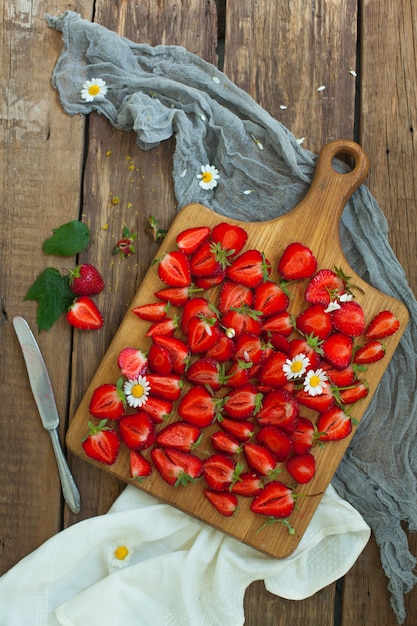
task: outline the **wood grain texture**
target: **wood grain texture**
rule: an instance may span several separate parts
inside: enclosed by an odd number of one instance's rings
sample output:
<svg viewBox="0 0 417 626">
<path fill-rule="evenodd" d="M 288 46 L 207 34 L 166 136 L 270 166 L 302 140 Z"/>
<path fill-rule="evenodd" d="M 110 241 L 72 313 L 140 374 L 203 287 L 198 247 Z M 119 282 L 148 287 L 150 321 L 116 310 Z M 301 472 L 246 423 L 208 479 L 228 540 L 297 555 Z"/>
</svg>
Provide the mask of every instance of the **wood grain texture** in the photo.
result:
<svg viewBox="0 0 417 626">
<path fill-rule="evenodd" d="M 227 222 L 243 225 L 248 233 L 248 241 L 245 248 L 261 250 L 272 265 L 271 279 L 278 280 L 277 270 L 278 260 L 284 249 L 294 241 L 300 241 L 314 251 L 320 268 L 342 267 L 345 274 L 351 276 L 352 283 L 358 290 L 357 301 L 362 305 L 368 322 L 381 310 L 390 309 L 400 321 L 400 329 L 386 344 L 385 358 L 369 368 L 366 376 L 370 389 L 368 397 L 358 405 L 351 407 L 350 413 L 359 422 L 371 399 L 408 322 L 408 312 L 404 305 L 363 282 L 348 265 L 338 241 L 339 221 L 347 200 L 365 178 L 369 167 L 367 156 L 356 143 L 338 140 L 327 145 L 320 153 L 313 182 L 308 192 L 299 205 L 286 215 L 269 222 L 253 222 L 245 224 L 231 220 Z M 173 489 L 155 472 L 139 485 L 130 479 L 128 449 L 123 449 L 115 464 L 101 467 L 116 477 L 132 483 L 147 492 L 210 524 L 228 534 L 274 557 L 281 558 L 289 555 L 297 546 L 321 499 L 316 495 L 324 493 L 352 437 L 315 450 L 317 469 L 315 479 L 306 485 L 297 487 L 296 492 L 312 497 L 299 498 L 296 511 L 291 515 L 290 521 L 296 532 L 291 536 L 283 525 L 266 528 L 261 534 L 256 532 L 264 521 L 249 511 L 249 499 L 241 499 L 238 514 L 231 519 L 219 515 L 204 498 L 201 483 L 196 483 L 181 489 Z M 146 335 L 149 324 L 140 320 L 129 310 L 126 314 L 107 351 L 71 423 L 67 436 L 67 444 L 70 450 L 86 460 L 81 444 L 87 433 L 87 423 L 90 418 L 89 405 L 94 389 L 105 383 L 115 383 L 120 376 L 117 358 L 123 348 L 135 345 L 147 354 L 151 341 Z M 178 234 L 196 223 L 196 215 L 199 220 L 198 224 L 213 226 L 225 219 L 201 205 L 193 204 L 183 208 L 174 221 L 156 256 L 160 258 L 168 251 L 176 249 L 175 239 Z M 147 272 L 129 309 L 155 301 L 154 292 L 163 286 L 154 263 Z M 295 317 L 305 309 L 304 292 L 306 281 L 301 287 L 297 282 L 289 286 L 291 312 Z M 341 154 L 355 158 L 355 165 L 349 173 L 340 174 L 333 167 L 333 159 Z M 206 292 L 206 297 L 216 305 L 218 289 L 212 293 Z M 174 404 L 174 414 L 168 422 L 179 420 Z M 311 214 L 315 214 L 315 229 L 311 228 Z M 203 447 L 203 455 L 214 451 Z M 312 419 L 318 418 L 312 413 Z"/>
</svg>

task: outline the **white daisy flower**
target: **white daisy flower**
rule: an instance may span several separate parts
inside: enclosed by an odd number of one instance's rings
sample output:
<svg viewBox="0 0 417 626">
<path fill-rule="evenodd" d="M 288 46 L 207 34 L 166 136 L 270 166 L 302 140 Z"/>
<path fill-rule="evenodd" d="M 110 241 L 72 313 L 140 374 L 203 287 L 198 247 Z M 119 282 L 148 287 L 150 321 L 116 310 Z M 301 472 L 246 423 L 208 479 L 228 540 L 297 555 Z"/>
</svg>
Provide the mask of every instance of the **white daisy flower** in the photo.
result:
<svg viewBox="0 0 417 626">
<path fill-rule="evenodd" d="M 308 392 L 312 396 L 321 395 L 326 385 L 327 377 L 323 369 L 320 368 L 316 370 L 311 370 L 307 372 L 304 382 L 304 391 Z"/>
<path fill-rule="evenodd" d="M 132 407 L 136 408 L 140 407 L 147 402 L 149 394 L 151 387 L 149 382 L 145 376 L 140 376 L 134 380 L 129 380 L 124 383 L 123 389 L 126 396 L 127 403 Z"/>
<path fill-rule="evenodd" d="M 337 301 L 333 300 L 335 301 L 331 301 L 327 307 L 324 311 L 324 312 L 328 313 L 341 308 L 340 304 Z"/>
<path fill-rule="evenodd" d="M 199 184 L 203 189 L 207 190 L 211 190 L 217 186 L 217 180 L 219 176 L 218 170 L 213 166 L 208 164 L 201 167 L 201 174 L 197 174 L 196 177 L 200 180 Z"/>
<path fill-rule="evenodd" d="M 106 81 L 99 78 L 92 78 L 91 80 L 87 80 L 83 85 L 81 92 L 81 98 L 87 102 L 91 102 L 96 99 L 102 99 L 106 94 L 108 90 L 107 86 Z"/>
<path fill-rule="evenodd" d="M 109 544 L 108 550 L 108 560 L 110 565 L 117 568 L 121 568 L 126 567 L 133 554 L 134 551 L 129 544 L 129 543 L 121 541 L 114 541 Z"/>
<path fill-rule="evenodd" d="M 310 363 L 310 358 L 303 353 L 301 353 L 296 355 L 293 359 L 287 359 L 282 368 L 287 379 L 289 380 L 302 377 L 306 371 L 307 368 Z"/>
</svg>

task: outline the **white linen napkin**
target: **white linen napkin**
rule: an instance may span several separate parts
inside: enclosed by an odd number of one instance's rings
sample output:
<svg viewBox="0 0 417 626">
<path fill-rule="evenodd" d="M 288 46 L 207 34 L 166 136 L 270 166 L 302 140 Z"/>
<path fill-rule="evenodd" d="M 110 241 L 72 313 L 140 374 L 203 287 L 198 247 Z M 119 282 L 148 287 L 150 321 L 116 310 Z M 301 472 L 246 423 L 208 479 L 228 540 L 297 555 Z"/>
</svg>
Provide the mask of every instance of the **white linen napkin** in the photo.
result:
<svg viewBox="0 0 417 626">
<path fill-rule="evenodd" d="M 137 489 L 129 484 L 106 514 L 82 521 L 58 533 L 21 561 L 0 578 L 0 625 L 5 626 L 104 626 L 225 626 L 241 626 L 244 622 L 243 600 L 246 587 L 253 581 L 263 579 L 269 591 L 284 598 L 296 600 L 308 597 L 342 576 L 350 569 L 369 539 L 370 529 L 359 513 L 329 486 L 296 550 L 287 559 L 273 559 Z M 128 547 L 128 556 L 123 560 L 114 558 L 114 550 L 120 546 Z"/>
</svg>

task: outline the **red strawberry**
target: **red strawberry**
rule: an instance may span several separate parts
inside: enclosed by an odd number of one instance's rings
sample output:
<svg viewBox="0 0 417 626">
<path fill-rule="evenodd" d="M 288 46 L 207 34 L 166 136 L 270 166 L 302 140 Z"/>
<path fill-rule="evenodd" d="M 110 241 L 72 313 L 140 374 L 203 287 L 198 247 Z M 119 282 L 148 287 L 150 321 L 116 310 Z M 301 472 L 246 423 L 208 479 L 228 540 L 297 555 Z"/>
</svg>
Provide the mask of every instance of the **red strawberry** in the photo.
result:
<svg viewBox="0 0 417 626">
<path fill-rule="evenodd" d="M 350 364 L 345 368 L 341 370 L 338 370 L 334 368 L 328 363 L 325 361 L 321 361 L 320 366 L 325 372 L 329 380 L 333 386 L 338 387 L 347 387 L 353 384 L 355 380 L 356 376 L 353 366 Z"/>
<path fill-rule="evenodd" d="M 103 419 L 96 427 L 89 421 L 89 434 L 83 439 L 82 444 L 83 449 L 87 456 L 99 462 L 107 465 L 111 465 L 116 461 L 120 446 L 120 440 L 115 430 L 106 425 L 107 420 Z"/>
<path fill-rule="evenodd" d="M 361 336 L 365 329 L 365 315 L 361 306 L 355 301 L 340 302 L 340 308 L 331 312 L 331 321 L 333 326 L 336 330 L 352 337 L 356 337 Z"/>
<path fill-rule="evenodd" d="M 284 352 L 274 351 L 262 364 L 258 374 L 259 383 L 267 387 L 279 387 L 285 384 L 287 381 L 285 374 L 283 370 L 283 366 L 287 359 L 287 355 Z"/>
<path fill-rule="evenodd" d="M 222 248 L 233 252 L 233 256 L 237 255 L 242 249 L 247 241 L 248 235 L 246 231 L 243 227 L 222 222 L 218 224 L 213 228 L 212 237 L 213 242 L 221 244 Z"/>
<path fill-rule="evenodd" d="M 291 476 L 298 484 L 307 484 L 314 477 L 316 470 L 316 463 L 314 455 L 309 452 L 295 455 L 288 459 L 286 463 L 286 469 Z"/>
<path fill-rule="evenodd" d="M 172 374 L 168 376 L 149 373 L 146 376 L 151 388 L 151 393 L 156 396 L 168 400 L 176 400 L 181 396 L 182 381 L 180 376 Z"/>
<path fill-rule="evenodd" d="M 94 389 L 89 405 L 89 411 L 95 418 L 119 419 L 123 415 L 125 408 L 125 396 L 122 389 L 122 379 L 117 384 L 105 383 Z"/>
<path fill-rule="evenodd" d="M 255 428 L 254 423 L 249 421 L 245 420 L 240 421 L 224 417 L 219 424 L 224 431 L 230 435 L 236 438 L 240 442 L 245 442 L 249 440 L 254 436 L 255 432 Z"/>
<path fill-rule="evenodd" d="M 253 292 L 250 288 L 232 281 L 225 281 L 222 286 L 220 291 L 218 307 L 221 314 L 224 314 L 233 308 L 239 308 L 245 305 L 251 307 L 253 303 Z"/>
<path fill-rule="evenodd" d="M 221 366 L 215 359 L 207 357 L 202 357 L 190 365 L 186 371 L 186 378 L 192 383 L 198 385 L 207 385 L 214 391 L 218 391 L 225 382 L 227 378 L 224 372 L 224 366 Z"/>
<path fill-rule="evenodd" d="M 292 489 L 281 482 L 277 481 L 272 481 L 267 483 L 261 493 L 254 498 L 250 506 L 250 508 L 253 513 L 274 517 L 278 519 L 284 519 L 290 516 L 295 507 L 295 499 Z"/>
<path fill-rule="evenodd" d="M 277 314 L 287 309 L 289 302 L 289 298 L 282 288 L 275 282 L 268 280 L 255 287 L 254 292 L 254 299 L 253 308 L 258 311 L 261 311 L 263 316 L 265 317 Z"/>
<path fill-rule="evenodd" d="M 265 350 L 265 345 L 259 336 L 253 333 L 245 332 L 238 337 L 236 341 L 236 347 L 234 357 L 235 360 L 241 360 L 255 364 L 259 363 L 264 358 Z"/>
<path fill-rule="evenodd" d="M 230 489 L 231 493 L 242 496 L 247 497 L 253 497 L 259 494 L 262 490 L 264 486 L 262 481 L 259 476 L 255 473 L 248 472 L 244 472 L 239 476 L 239 480 L 232 485 Z"/>
<path fill-rule="evenodd" d="M 260 394 L 255 386 L 251 384 L 248 384 L 234 389 L 225 397 L 223 409 L 231 419 L 247 419 L 258 412 L 262 398 L 262 394 Z"/>
<path fill-rule="evenodd" d="M 165 455 L 174 463 L 182 467 L 186 475 L 195 481 L 202 476 L 203 470 L 203 464 L 200 458 L 191 453 L 173 448 L 165 448 Z"/>
<path fill-rule="evenodd" d="M 290 348 L 290 343 L 287 337 L 277 332 L 272 333 L 267 333 L 267 337 L 268 345 L 279 352 L 283 352 L 288 355 Z M 264 356 L 270 356 L 269 353 Z"/>
<path fill-rule="evenodd" d="M 275 315 L 269 317 L 262 321 L 262 328 L 263 332 L 278 333 L 287 337 L 291 334 L 294 329 L 294 322 L 292 317 L 288 311 L 283 311 Z"/>
<path fill-rule="evenodd" d="M 251 362 L 247 362 L 243 360 L 233 361 L 227 373 L 226 382 L 228 387 L 235 388 L 241 387 L 249 383 L 250 378 L 253 365 Z"/>
<path fill-rule="evenodd" d="M 169 286 L 176 287 L 188 287 L 191 283 L 191 278 L 189 262 L 186 256 L 179 250 L 166 253 L 158 262 L 158 274 L 160 279 Z"/>
<path fill-rule="evenodd" d="M 322 353 L 321 345 L 322 341 L 317 337 L 312 334 L 307 336 L 304 338 L 298 338 L 292 339 L 289 343 L 289 348 L 288 355 L 290 359 L 292 359 L 299 354 L 303 354 L 309 358 L 309 369 L 317 369 L 320 362 L 320 356 Z"/>
<path fill-rule="evenodd" d="M 275 389 L 264 395 L 262 405 L 256 416 L 257 421 L 260 426 L 274 426 L 278 427 L 288 434 L 292 433 L 296 426 L 299 413 L 299 406 L 297 401 L 291 393 L 284 389 Z"/>
<path fill-rule="evenodd" d="M 69 284 L 70 288 L 75 295 L 79 296 L 98 295 L 105 287 L 103 279 L 97 268 L 90 264 L 84 263 L 74 268 L 74 270 L 70 271 Z"/>
<path fill-rule="evenodd" d="M 262 326 L 259 320 L 259 314 L 245 305 L 240 307 L 231 309 L 222 316 L 221 321 L 222 326 L 226 329 L 233 329 L 235 337 L 239 337 L 243 333 L 252 333 L 257 335 L 261 335 Z"/>
<path fill-rule="evenodd" d="M 145 335 L 147 337 L 152 337 L 156 335 L 163 336 L 173 336 L 174 333 L 178 326 L 178 321 L 176 317 L 172 318 L 167 317 L 163 321 L 155 322 L 149 326 L 149 328 Z"/>
<path fill-rule="evenodd" d="M 353 345 L 352 338 L 347 335 L 338 332 L 331 335 L 325 339 L 321 346 L 324 359 L 336 369 L 341 370 L 345 369 L 350 363 L 352 359 Z"/>
<path fill-rule="evenodd" d="M 198 427 L 203 428 L 209 426 L 219 415 L 223 401 L 222 399 L 216 398 L 208 391 L 206 387 L 200 386 L 195 386 L 185 393 L 180 402 L 178 409 L 178 414 L 181 419 Z"/>
<path fill-rule="evenodd" d="M 172 413 L 172 409 L 173 405 L 172 401 L 159 398 L 155 396 L 150 395 L 145 403 L 142 405 L 141 410 L 145 411 L 151 418 L 154 423 L 158 424 L 162 423 L 170 417 Z"/>
<path fill-rule="evenodd" d="M 168 287 L 158 291 L 154 293 L 155 297 L 156 297 L 174 306 L 183 307 L 194 294 L 202 291 L 202 289 L 190 286 L 186 286 L 184 287 Z"/>
<path fill-rule="evenodd" d="M 311 250 L 299 242 L 295 242 L 288 245 L 281 257 L 278 264 L 278 273 L 286 280 L 292 280 L 308 278 L 312 276 L 316 272 L 317 266 L 317 261 Z"/>
<path fill-rule="evenodd" d="M 138 411 L 136 413 L 124 416 L 119 419 L 118 424 L 119 432 L 122 440 L 129 449 L 140 450 L 150 447 L 155 441 L 155 427 L 153 422 L 149 415 L 143 411 Z"/>
<path fill-rule="evenodd" d="M 165 320 L 169 306 L 169 303 L 167 304 L 163 302 L 156 302 L 137 306 L 132 309 L 132 313 L 133 313 L 141 319 L 148 321 L 155 322 L 159 322 Z"/>
<path fill-rule="evenodd" d="M 153 343 L 159 347 L 162 348 L 168 352 L 172 365 L 172 369 L 176 374 L 180 374 L 184 373 L 187 364 L 190 356 L 189 348 L 185 342 L 178 338 L 164 335 L 153 335 Z"/>
<path fill-rule="evenodd" d="M 158 448 L 153 448 L 150 452 L 153 463 L 164 481 L 170 485 L 175 487 L 180 485 L 185 486 L 190 483 L 193 479 L 186 471 L 184 467 L 171 460 L 168 455 L 166 449 Z"/>
<path fill-rule="evenodd" d="M 354 403 L 367 396 L 369 392 L 369 386 L 366 381 L 362 381 L 353 386 L 340 390 L 339 393 L 340 402 L 345 405 Z"/>
<path fill-rule="evenodd" d="M 219 273 L 214 276 L 206 277 L 198 276 L 194 276 L 195 286 L 205 291 L 222 283 L 224 279 L 225 275 L 225 270 L 222 269 Z"/>
<path fill-rule="evenodd" d="M 290 436 L 278 427 L 272 426 L 262 426 L 256 435 L 256 439 L 266 447 L 273 452 L 278 462 L 282 462 L 286 460 L 292 450 L 292 440 L 293 434 Z"/>
<path fill-rule="evenodd" d="M 339 407 L 332 407 L 320 414 L 317 424 L 317 427 L 320 433 L 319 437 L 320 441 L 333 441 L 343 439 L 352 433 L 352 418 L 348 415 Z"/>
<path fill-rule="evenodd" d="M 271 265 L 265 258 L 264 254 L 254 248 L 253 250 L 248 250 L 237 257 L 226 270 L 226 275 L 229 279 L 246 286 L 252 288 L 267 280 L 271 270 Z"/>
<path fill-rule="evenodd" d="M 171 447 L 185 451 L 190 451 L 197 446 L 201 436 L 201 430 L 197 427 L 186 422 L 178 421 L 169 424 L 158 433 L 156 437 L 156 443 L 163 447 Z"/>
<path fill-rule="evenodd" d="M 241 450 L 241 445 L 238 439 L 231 435 L 221 430 L 213 432 L 210 439 L 212 446 L 216 451 L 231 455 L 238 454 Z"/>
<path fill-rule="evenodd" d="M 359 348 L 355 352 L 353 362 L 358 365 L 365 364 L 373 363 L 377 361 L 382 359 L 385 355 L 385 349 L 384 345 L 380 342 L 376 340 L 371 340 Z"/>
<path fill-rule="evenodd" d="M 135 479 L 140 480 L 148 476 L 152 473 L 152 466 L 150 462 L 142 455 L 140 451 L 134 450 L 130 450 L 129 453 L 130 476 Z"/>
<path fill-rule="evenodd" d="M 329 269 L 320 269 L 313 277 L 310 281 L 305 291 L 305 299 L 312 304 L 323 304 L 327 306 L 334 295 L 341 295 L 345 290 L 345 282 L 337 273 Z"/>
<path fill-rule="evenodd" d="M 223 273 L 223 271 L 227 263 L 227 251 L 222 248 L 220 244 L 207 242 L 202 244 L 190 258 L 190 270 L 193 277 L 212 277 Z"/>
<path fill-rule="evenodd" d="M 208 226 L 197 226 L 182 231 L 177 235 L 176 239 L 176 243 L 178 247 L 184 254 L 189 255 L 194 253 L 204 242 L 208 240 L 211 231 Z"/>
<path fill-rule="evenodd" d="M 390 310 L 384 310 L 377 314 L 368 326 L 365 332 L 366 339 L 379 339 L 384 338 L 393 334 L 398 330 L 400 324 L 398 320 Z"/>
<path fill-rule="evenodd" d="M 323 340 L 329 335 L 332 330 L 331 316 L 325 312 L 325 305 L 319 304 L 313 304 L 303 311 L 296 319 L 296 327 L 305 336 L 313 335 L 321 340 Z"/>
<path fill-rule="evenodd" d="M 209 501 L 220 514 L 226 517 L 230 517 L 234 515 L 238 505 L 238 499 L 234 494 L 225 492 L 223 493 L 215 492 L 208 489 L 204 489 L 203 492 L 208 501 Z"/>
<path fill-rule="evenodd" d="M 172 373 L 172 361 L 169 352 L 165 348 L 154 343 L 150 348 L 148 354 L 148 360 L 149 368 L 151 372 L 163 375 L 164 374 L 166 375 Z"/>
<path fill-rule="evenodd" d="M 74 327 L 81 330 L 91 330 L 100 329 L 104 324 L 103 316 L 97 306 L 89 296 L 79 296 L 72 304 L 66 314 L 66 319 L 69 324 Z"/>
<path fill-rule="evenodd" d="M 230 487 L 233 483 L 237 481 L 241 472 L 241 466 L 236 464 L 236 463 L 230 456 L 220 453 L 215 453 L 203 461 L 203 475 L 208 486 L 215 491 L 224 491 Z"/>
<path fill-rule="evenodd" d="M 188 325 L 188 331 L 187 336 L 189 349 L 194 354 L 206 352 L 208 350 L 216 343 L 221 334 L 218 325 L 217 318 L 213 316 L 209 317 L 205 317 L 204 315 L 198 315 L 198 316 L 191 318 Z"/>
<path fill-rule="evenodd" d="M 243 444 L 243 450 L 246 461 L 250 469 L 261 476 L 272 476 L 275 472 L 277 460 L 272 451 L 260 444 L 251 442 Z"/>
<path fill-rule="evenodd" d="M 181 328 L 182 332 L 186 335 L 188 331 L 188 326 L 190 319 L 199 315 L 210 317 L 214 315 L 213 309 L 207 300 L 203 297 L 198 297 L 200 296 L 189 299 L 184 306 L 181 321 Z"/>
<path fill-rule="evenodd" d="M 126 347 L 118 354 L 118 367 L 120 368 L 121 374 L 131 380 L 137 379 L 139 375 L 143 375 L 147 369 L 148 363 L 148 359 L 142 351 L 136 348 L 130 347 Z"/>
<path fill-rule="evenodd" d="M 334 401 L 333 393 L 331 387 L 329 383 L 325 383 L 321 394 L 314 396 L 310 395 L 307 391 L 302 390 L 296 391 L 296 398 L 299 403 L 307 407 L 316 411 L 320 412 L 324 411 L 333 405 Z"/>
<path fill-rule="evenodd" d="M 212 358 L 220 362 L 228 361 L 233 357 L 235 349 L 235 345 L 233 340 L 225 335 L 221 335 L 218 339 L 216 344 L 209 349 L 205 354 L 206 357 Z"/>
<path fill-rule="evenodd" d="M 317 439 L 318 438 L 317 429 L 311 420 L 307 418 L 299 416 L 296 427 L 291 437 L 293 452 L 298 455 L 303 454 L 309 451 Z"/>
</svg>

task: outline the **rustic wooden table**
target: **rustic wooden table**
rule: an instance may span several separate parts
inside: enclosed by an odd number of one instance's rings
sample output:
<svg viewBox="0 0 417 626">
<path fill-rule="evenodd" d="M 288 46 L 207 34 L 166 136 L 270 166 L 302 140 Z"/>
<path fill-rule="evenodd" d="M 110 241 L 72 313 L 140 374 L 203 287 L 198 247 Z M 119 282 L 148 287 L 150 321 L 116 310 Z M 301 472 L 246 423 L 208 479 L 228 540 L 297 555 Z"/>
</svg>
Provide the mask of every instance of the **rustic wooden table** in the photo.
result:
<svg viewBox="0 0 417 626">
<path fill-rule="evenodd" d="M 42 243 L 58 225 L 75 218 L 87 221 L 94 239 L 80 260 L 94 262 L 103 272 L 107 285 L 97 301 L 107 320 L 103 329 L 92 333 L 72 332 L 63 317 L 48 332 L 36 333 L 49 370 L 61 415 L 61 438 L 158 248 L 145 231 L 149 214 L 155 214 L 166 229 L 177 212 L 171 174 L 173 142 L 169 141 L 145 154 L 135 145 L 135 136 L 114 130 L 104 119 L 92 114 L 89 119 L 65 116 L 51 85 L 51 75 L 62 46 L 61 34 L 47 27 L 43 16 L 72 10 L 136 41 L 151 44 L 179 44 L 224 69 L 225 73 L 315 152 L 330 139 L 353 138 L 365 148 L 372 162 L 367 184 L 379 202 L 389 222 L 391 244 L 405 269 L 410 285 L 417 294 L 415 266 L 417 243 L 415 149 L 414 130 L 417 101 L 416 30 L 417 0 L 399 1 L 286 2 L 242 0 L 219 1 L 207 0 L 127 0 L 21 1 L 3 0 L 1 63 L 1 259 L 0 492 L 0 574 L 60 530 L 84 518 L 105 513 L 125 485 L 71 454 L 69 461 L 81 492 L 82 512 L 76 517 L 64 506 L 50 442 L 40 423 L 12 325 L 13 315 L 24 315 L 35 330 L 36 306 L 22 299 L 31 283 L 47 265 L 56 266 L 57 260 L 42 253 Z M 302 602 L 285 601 L 266 592 L 262 582 L 252 583 L 245 596 L 246 626 L 283 625 L 395 626 L 396 621 L 389 604 L 389 595 L 375 540 L 371 540 L 351 571 L 342 579 Z M 137 254 L 123 261 L 110 255 L 124 223 L 138 232 Z M 406 597 L 407 626 L 416 626 L 417 588 Z M 410 536 L 411 549 L 417 554 L 417 539 Z M 120 195 L 120 204 L 112 205 L 111 198 Z"/>
</svg>

